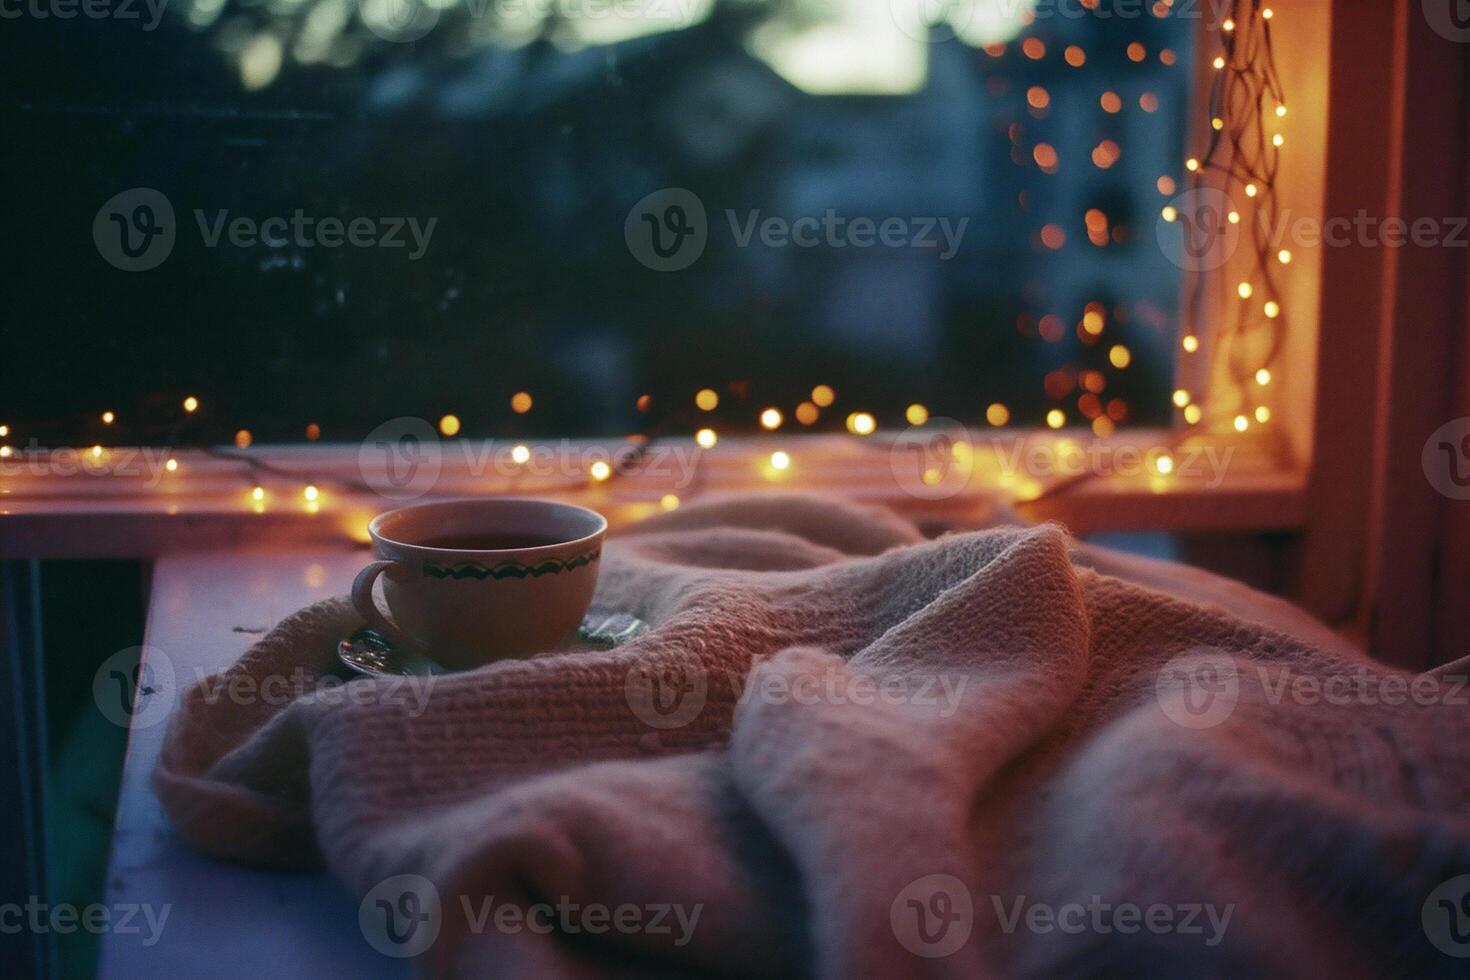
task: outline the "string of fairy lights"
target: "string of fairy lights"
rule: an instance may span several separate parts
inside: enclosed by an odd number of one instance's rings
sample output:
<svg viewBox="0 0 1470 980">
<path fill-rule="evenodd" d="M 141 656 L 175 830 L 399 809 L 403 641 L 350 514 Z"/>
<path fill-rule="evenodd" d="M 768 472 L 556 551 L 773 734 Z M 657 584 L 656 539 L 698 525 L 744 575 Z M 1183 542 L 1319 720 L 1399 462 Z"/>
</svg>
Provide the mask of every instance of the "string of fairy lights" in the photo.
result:
<svg viewBox="0 0 1470 980">
<path fill-rule="evenodd" d="M 258 451 L 252 431 L 242 428 L 235 432 L 232 446 L 200 446 L 191 451 L 208 459 L 239 465 L 252 509 L 262 514 L 270 500 L 293 495 L 299 496 L 309 513 L 319 510 L 325 486 L 372 497 L 378 490 L 369 479 L 323 473 L 304 481 L 298 468 L 283 464 Z M 649 419 L 640 431 L 623 437 L 615 452 L 588 461 L 580 481 L 574 479 L 565 486 L 536 486 L 541 491 L 572 489 L 576 483 L 601 485 L 638 471 L 638 465 L 658 441 L 671 438 L 670 423 L 676 413 L 653 411 L 656 399 L 646 393 L 637 399 L 637 409 Z M 26 457 L 38 462 L 59 452 L 75 456 L 81 471 L 103 474 L 111 458 L 123 448 L 117 445 L 105 446 L 99 442 L 88 448 L 26 449 Z M 813 426 L 838 398 L 833 386 L 818 383 L 792 413 L 797 426 Z M 179 401 L 177 417 L 164 428 L 176 435 L 204 411 L 200 397 L 190 394 Z M 876 417 L 869 411 L 848 411 L 843 425 L 852 436 L 867 437 L 879 431 Z M 775 433 L 790 421 L 780 407 L 769 405 L 759 410 L 756 421 L 763 432 Z M 463 434 L 463 422 L 455 413 L 441 414 L 434 427 L 441 438 L 452 441 Z M 526 468 L 532 461 L 534 443 L 517 442 L 501 451 L 514 467 Z M 779 448 L 762 459 L 769 475 L 778 476 L 792 468 L 792 453 Z M 703 388 L 694 394 L 694 408 L 700 413 L 714 413 L 723 401 L 715 388 Z M 691 439 L 701 450 L 713 450 L 721 438 L 713 423 L 696 428 Z M 91 425 L 108 431 L 122 423 L 118 412 L 108 409 L 91 416 Z M 529 392 L 519 391 L 510 398 L 510 410 L 517 415 L 529 414 L 535 401 Z M 915 403 L 906 408 L 905 418 L 911 425 L 921 425 L 929 420 L 926 406 Z M 162 468 L 169 474 L 186 473 L 187 460 L 170 450 Z M 681 498 L 671 493 L 663 495 L 658 503 L 668 511 L 678 506 Z M 321 426 L 310 422 L 304 430 L 308 442 L 322 438 Z M 17 454 L 14 446 L 0 443 L 0 460 L 9 460 Z M 0 422 L 0 440 L 12 437 L 11 425 Z M 690 438 L 684 425 L 681 438 Z"/>
<path fill-rule="evenodd" d="M 1275 62 L 1271 31 L 1274 9 L 1261 0 L 1232 0 L 1231 16 L 1221 23 L 1219 35 L 1222 51 L 1210 61 L 1213 74 L 1209 102 L 1209 139 L 1203 152 L 1186 160 L 1191 214 L 1182 214 L 1172 205 L 1164 207 L 1163 220 L 1184 222 L 1196 255 L 1229 254 L 1231 236 L 1245 235 L 1249 266 L 1230 275 L 1209 260 L 1189 266 L 1180 348 L 1186 361 L 1182 375 L 1198 378 L 1218 397 L 1233 393 L 1234 401 L 1215 414 L 1241 433 L 1272 418 L 1264 396 L 1287 331 L 1279 280 L 1293 259 L 1292 252 L 1271 240 L 1281 212 L 1276 188 L 1288 108 Z M 1204 408 L 1187 387 L 1173 392 L 1173 403 L 1190 427 L 1206 423 Z M 1223 365 L 1229 393 L 1213 382 L 1216 359 Z M 1208 347 L 1205 365 L 1188 363 Z"/>
<path fill-rule="evenodd" d="M 1187 235 L 1205 235 L 1213 245 L 1229 234 L 1246 234 L 1249 264 L 1238 263 L 1227 277 L 1223 268 L 1187 267 L 1179 339 L 1183 362 L 1180 378 L 1192 378 L 1212 395 L 1208 420 L 1202 398 L 1181 384 L 1171 398 L 1186 427 L 1176 432 L 1175 444 L 1208 421 L 1229 419 L 1220 427 L 1243 432 L 1272 418 L 1264 395 L 1286 333 L 1279 282 L 1293 257 L 1287 248 L 1276 249 L 1270 237 L 1281 210 L 1276 189 L 1287 109 L 1270 39 L 1274 10 L 1261 0 L 1232 0 L 1231 14 L 1217 31 L 1221 52 L 1211 59 L 1208 138 L 1203 151 L 1184 160 L 1188 192 L 1163 208 L 1163 221 L 1181 223 Z M 693 394 L 694 417 L 656 410 L 653 395 L 640 395 L 636 405 L 646 424 L 625 439 L 620 455 L 588 463 L 584 481 L 600 485 L 632 471 L 657 440 L 690 437 L 701 450 L 713 450 L 720 437 L 713 420 L 727 394 L 706 386 Z M 313 508 L 322 493 L 317 483 L 330 483 L 352 492 L 373 493 L 368 481 L 335 476 L 303 483 L 300 474 L 250 451 L 255 439 L 249 428 L 237 429 L 232 445 L 202 449 L 208 457 L 240 464 L 253 506 L 260 511 L 268 497 L 267 485 L 289 484 Z M 821 383 L 789 411 L 778 405 L 738 405 L 755 411 L 755 420 L 762 432 L 811 428 L 832 415 L 838 396 L 832 385 Z M 1075 379 L 1084 392 L 1079 403 L 1097 435 L 1109 435 L 1122 414 L 1096 396 L 1103 389 L 1098 371 L 1080 371 Z M 879 431 L 874 413 L 859 409 L 846 412 L 842 428 L 860 440 Z M 188 395 L 179 402 L 181 413 L 165 426 L 170 445 L 201 409 L 200 397 Z M 1084 219 L 1095 246 L 1117 238 L 1106 217 L 1092 208 Z M 1077 331 L 1097 339 L 1106 320 L 1102 303 L 1090 303 Z M 88 415 L 87 429 L 107 433 L 120 426 L 118 412 L 109 409 Z M 793 467 L 791 451 L 778 448 L 762 461 L 770 474 L 781 474 Z M 1011 423 L 1011 409 L 994 401 L 983 411 L 987 425 L 999 429 Z M 458 416 L 446 412 L 434 426 L 445 439 L 460 437 L 463 425 Z M 536 402 L 529 391 L 517 391 L 508 400 L 513 416 L 528 415 Z M 1093 155 L 1093 164 L 1105 170 L 1118 158 L 1117 145 L 1105 140 Z M 923 427 L 931 418 L 927 406 L 914 402 L 902 413 L 908 426 Z M 1055 172 L 1054 151 L 1040 143 L 1032 156 L 1042 172 Z M 0 460 L 15 456 L 10 424 L 0 422 Z M 1132 354 L 1116 343 L 1107 350 L 1112 368 L 1129 368 Z M 507 450 L 511 463 L 524 466 L 531 458 L 530 446 L 517 442 Z M 1069 424 L 1065 412 L 1053 407 L 1043 418 L 1049 429 L 1060 429 Z M 1087 54 L 1074 44 L 1063 50 L 1065 61 L 1074 68 L 1086 63 Z M 1044 109 L 1050 94 L 1034 86 L 1026 93 L 1029 106 Z M 108 451 L 100 442 L 78 452 L 84 460 L 101 461 Z M 1030 37 L 1021 49 L 1033 61 L 1045 56 L 1045 47 Z M 1122 102 L 1110 90 L 1100 100 L 1104 112 L 1116 113 Z M 1155 17 L 1169 16 L 1174 0 L 1156 0 L 1151 9 Z M 1127 58 L 1135 63 L 1146 57 L 1142 44 L 1129 43 Z M 1158 100 L 1146 91 L 1139 101 L 1144 112 L 1156 111 Z M 309 442 L 322 438 L 321 426 L 309 422 L 303 433 Z M 1157 183 L 1162 194 L 1175 190 L 1174 179 L 1164 175 Z M 1228 382 L 1228 391 L 1212 381 L 1217 362 Z M 164 469 L 177 474 L 182 463 L 170 454 Z M 1053 483 L 1044 493 L 1058 492 L 1075 481 Z M 679 504 L 671 493 L 660 501 L 667 510 Z M 1159 60 L 1171 66 L 1176 56 L 1165 48 Z M 1053 249 L 1047 226 L 1039 236 L 1043 244 Z M 1167 475 L 1172 464 L 1165 455 L 1160 473 Z M 1041 337 L 1054 328 L 1043 318 Z M 1083 6 L 1096 11 L 1097 3 L 1083 0 Z M 1188 210 L 1175 204 L 1191 198 Z"/>
</svg>

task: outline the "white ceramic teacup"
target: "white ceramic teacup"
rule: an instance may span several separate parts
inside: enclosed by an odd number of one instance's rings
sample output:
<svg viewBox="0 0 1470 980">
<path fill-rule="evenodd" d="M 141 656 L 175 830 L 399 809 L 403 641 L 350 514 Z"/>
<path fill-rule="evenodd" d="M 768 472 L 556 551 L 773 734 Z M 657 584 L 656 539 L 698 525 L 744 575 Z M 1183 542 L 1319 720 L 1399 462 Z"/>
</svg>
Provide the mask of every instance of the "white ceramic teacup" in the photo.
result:
<svg viewBox="0 0 1470 980">
<path fill-rule="evenodd" d="M 490 497 L 424 504 L 380 514 L 368 525 L 376 558 L 358 574 L 352 588 L 352 602 L 368 624 L 406 648 L 427 655 L 446 668 L 463 669 L 556 648 L 577 630 L 592 600 L 607 523 L 599 513 L 578 506 L 535 499 Z M 373 586 L 380 575 L 388 614 L 384 615 L 373 598 Z"/>
</svg>

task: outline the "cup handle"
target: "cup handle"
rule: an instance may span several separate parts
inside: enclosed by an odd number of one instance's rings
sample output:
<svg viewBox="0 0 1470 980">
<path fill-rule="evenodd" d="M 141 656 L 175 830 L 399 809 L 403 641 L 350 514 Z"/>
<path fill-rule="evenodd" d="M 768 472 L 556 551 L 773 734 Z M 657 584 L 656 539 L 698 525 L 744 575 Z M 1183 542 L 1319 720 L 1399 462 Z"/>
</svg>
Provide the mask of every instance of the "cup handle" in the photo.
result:
<svg viewBox="0 0 1470 980">
<path fill-rule="evenodd" d="M 424 644 L 407 635 L 385 616 L 376 603 L 373 590 L 376 580 L 383 572 L 400 563 L 389 560 L 378 560 L 370 563 L 357 574 L 351 589 L 351 600 L 356 610 L 369 626 L 381 633 L 400 646 L 413 652 L 424 653 Z"/>
</svg>

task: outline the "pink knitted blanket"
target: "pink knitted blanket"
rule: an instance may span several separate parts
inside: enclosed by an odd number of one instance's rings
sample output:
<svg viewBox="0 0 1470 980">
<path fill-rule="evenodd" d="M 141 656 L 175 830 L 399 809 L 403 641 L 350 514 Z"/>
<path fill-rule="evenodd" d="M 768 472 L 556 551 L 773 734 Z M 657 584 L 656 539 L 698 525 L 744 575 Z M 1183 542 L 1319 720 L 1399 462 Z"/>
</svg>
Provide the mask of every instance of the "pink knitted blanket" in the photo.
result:
<svg viewBox="0 0 1470 980">
<path fill-rule="evenodd" d="M 1462 676 L 1404 674 L 1370 662 L 1290 606 L 1197 571 L 1088 549 L 1053 527 L 1003 528 L 928 539 L 893 515 L 810 498 L 768 497 L 682 508 L 627 531 L 606 546 L 598 601 L 639 615 L 655 628 L 615 651 L 551 655 L 431 680 L 326 686 L 284 707 L 218 698 L 218 682 L 185 692 L 155 772 L 155 787 L 183 839 L 208 855 L 279 868 L 329 867 L 359 898 L 364 938 L 389 956 L 413 955 L 422 973 L 459 976 L 644 976 L 1451 975 L 1470 964 L 1470 834 L 1470 716 Z M 280 624 L 226 673 L 253 678 L 334 672 L 334 643 L 360 624 L 345 599 L 310 606 Z"/>
</svg>

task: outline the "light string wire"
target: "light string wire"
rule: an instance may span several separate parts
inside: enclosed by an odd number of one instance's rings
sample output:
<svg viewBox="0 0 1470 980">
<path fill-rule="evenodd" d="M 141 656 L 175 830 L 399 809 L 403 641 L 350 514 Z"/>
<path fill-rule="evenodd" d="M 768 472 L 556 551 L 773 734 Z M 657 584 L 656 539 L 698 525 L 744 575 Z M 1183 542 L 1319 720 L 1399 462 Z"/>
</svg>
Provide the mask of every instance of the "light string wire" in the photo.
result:
<svg viewBox="0 0 1470 980">
<path fill-rule="evenodd" d="M 1252 261 L 1248 275 L 1249 297 L 1236 286 L 1237 313 L 1233 318 L 1213 318 L 1221 297 L 1211 290 L 1227 284 L 1225 276 L 1204 271 L 1187 271 L 1181 338 L 1194 338 L 1194 347 L 1181 343 L 1185 357 L 1198 351 L 1198 333 L 1206 324 L 1216 323 L 1214 351 L 1225 350 L 1228 373 L 1240 400 L 1234 428 L 1242 432 L 1252 421 L 1244 412 L 1251 402 L 1252 384 L 1269 377 L 1287 334 L 1274 262 L 1285 265 L 1271 238 L 1281 216 L 1277 187 L 1282 141 L 1279 132 L 1268 135 L 1268 119 L 1285 117 L 1285 96 L 1276 65 L 1270 26 L 1275 11 L 1262 0 L 1232 0 L 1231 16 L 1222 23 L 1219 35 L 1223 52 L 1212 62 L 1215 72 L 1208 101 L 1211 124 L 1205 151 L 1185 165 L 1193 201 L 1200 201 L 1212 174 L 1233 211 L 1237 187 L 1251 204 L 1249 226 Z M 1021 504 L 1030 504 L 1065 493 L 1099 476 L 1085 471 L 1054 480 Z M 1202 419 L 1173 429 L 1161 448 L 1173 452 L 1204 424 Z M 1229 220 L 1228 211 L 1215 211 L 1209 232 L 1216 235 Z M 1264 354 L 1253 357 L 1249 339 L 1264 330 Z M 1264 406 L 1256 408 L 1255 421 L 1264 423 L 1270 416 Z M 1214 365 L 1206 364 L 1201 380 L 1208 386 Z M 1188 411 L 1190 402 L 1175 407 Z M 1244 190 L 1254 184 L 1254 196 Z M 1195 214 L 1196 228 L 1203 219 Z"/>
<path fill-rule="evenodd" d="M 1238 396 L 1235 428 L 1242 431 L 1249 426 L 1254 387 L 1276 362 L 1287 332 L 1276 265 L 1284 264 L 1272 240 L 1282 216 L 1277 188 L 1283 136 L 1267 124 L 1285 115 L 1285 98 L 1276 64 L 1271 28 L 1274 11 L 1262 0 L 1233 0 L 1231 14 L 1219 31 L 1223 52 L 1216 60 L 1209 103 L 1211 123 L 1206 150 L 1187 167 L 1194 202 L 1211 201 L 1203 192 L 1213 187 L 1223 195 L 1224 205 L 1208 215 L 1208 202 L 1194 216 L 1195 225 L 1214 237 L 1226 232 L 1232 213 L 1246 226 L 1244 234 L 1250 246 L 1250 265 L 1237 284 L 1220 269 L 1188 271 L 1183 336 L 1195 338 L 1206 324 L 1214 327 L 1210 358 L 1201 377 L 1207 387 L 1214 372 L 1214 357 L 1223 356 L 1228 377 Z M 1233 314 L 1215 318 L 1223 301 L 1235 304 Z M 1246 199 L 1249 215 L 1240 215 L 1240 198 Z M 1185 344 L 1185 357 L 1195 353 Z"/>
</svg>

